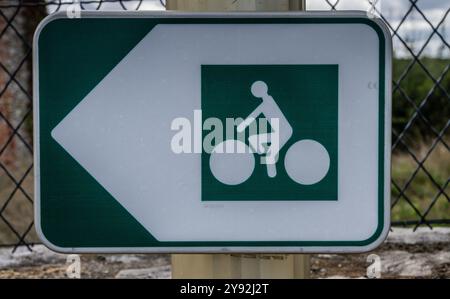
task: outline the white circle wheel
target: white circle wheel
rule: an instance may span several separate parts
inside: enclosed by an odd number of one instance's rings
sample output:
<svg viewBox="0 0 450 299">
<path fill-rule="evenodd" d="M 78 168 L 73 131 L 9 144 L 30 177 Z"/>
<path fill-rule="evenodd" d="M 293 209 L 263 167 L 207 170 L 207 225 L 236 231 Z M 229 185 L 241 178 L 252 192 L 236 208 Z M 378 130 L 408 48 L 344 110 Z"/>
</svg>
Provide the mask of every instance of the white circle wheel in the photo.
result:
<svg viewBox="0 0 450 299">
<path fill-rule="evenodd" d="M 327 175 L 330 165 L 330 158 L 328 153 L 324 146 L 318 142 L 313 140 L 305 139 L 306 140 L 301 140 L 292 145 L 288 150 L 284 162 L 286 171 L 290 178 L 296 182 L 303 185 L 311 185 L 319 182 Z"/>
<path fill-rule="evenodd" d="M 213 150 L 210 156 L 210 160 L 209 162 L 211 171 L 215 178 L 222 183 L 228 185 L 237 185 L 246 181 L 254 171 L 255 161 L 254 155 L 246 144 L 237 140 L 226 140 L 226 141 L 219 143 Z"/>
</svg>

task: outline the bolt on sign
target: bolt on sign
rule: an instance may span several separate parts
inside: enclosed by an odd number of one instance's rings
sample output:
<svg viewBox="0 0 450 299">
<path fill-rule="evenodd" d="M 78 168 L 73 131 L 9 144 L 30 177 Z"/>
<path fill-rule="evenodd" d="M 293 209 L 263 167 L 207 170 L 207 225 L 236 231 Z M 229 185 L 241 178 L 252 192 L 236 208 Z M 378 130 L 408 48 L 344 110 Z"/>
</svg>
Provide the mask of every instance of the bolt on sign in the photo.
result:
<svg viewBox="0 0 450 299">
<path fill-rule="evenodd" d="M 221 14 L 82 12 L 80 18 L 67 18 L 65 14 L 50 15 L 39 25 L 34 42 L 36 227 L 43 242 L 52 249 L 63 252 L 357 252 L 371 250 L 383 241 L 389 229 L 390 126 L 391 122 L 391 37 L 384 23 L 362 12 L 316 13 L 235 13 Z"/>
</svg>

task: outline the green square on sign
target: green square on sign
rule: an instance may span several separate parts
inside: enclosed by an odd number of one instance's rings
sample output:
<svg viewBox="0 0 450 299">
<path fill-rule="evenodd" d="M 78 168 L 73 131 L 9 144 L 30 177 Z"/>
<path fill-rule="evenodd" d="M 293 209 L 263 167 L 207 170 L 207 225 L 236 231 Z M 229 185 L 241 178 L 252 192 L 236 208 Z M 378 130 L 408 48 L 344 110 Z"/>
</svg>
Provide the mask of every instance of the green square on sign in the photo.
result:
<svg viewBox="0 0 450 299">
<path fill-rule="evenodd" d="M 269 119 L 280 118 L 278 128 L 280 139 L 280 148 L 277 162 L 269 167 L 260 160 L 264 155 L 253 153 L 237 154 L 202 152 L 202 201 L 264 201 L 277 200 L 281 201 L 300 200 L 337 200 L 338 180 L 338 65 L 201 65 L 201 101 L 203 122 L 211 118 L 220 119 L 223 125 L 224 145 L 236 144 L 234 140 L 238 136 L 237 125 L 231 133 L 226 131 L 226 119 L 245 119 L 252 115 L 256 120 L 253 125 L 259 124 L 262 117 L 269 121 L 268 132 L 274 132 Z M 214 148 L 223 141 L 210 138 L 212 131 L 216 129 L 214 125 L 210 125 L 203 129 L 203 140 L 209 139 Z M 245 132 L 245 144 L 250 148 L 248 137 L 251 133 L 248 125 Z M 276 168 L 275 172 L 268 171 L 272 167 Z"/>
</svg>

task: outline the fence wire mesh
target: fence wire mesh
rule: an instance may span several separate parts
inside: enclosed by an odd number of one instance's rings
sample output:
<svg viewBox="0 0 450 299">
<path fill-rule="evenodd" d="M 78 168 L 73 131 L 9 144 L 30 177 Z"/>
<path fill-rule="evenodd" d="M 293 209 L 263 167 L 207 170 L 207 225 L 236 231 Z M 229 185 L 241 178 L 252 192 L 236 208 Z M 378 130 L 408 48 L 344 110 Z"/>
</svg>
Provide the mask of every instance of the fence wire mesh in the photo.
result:
<svg viewBox="0 0 450 299">
<path fill-rule="evenodd" d="M 387 8 L 382 1 L 367 0 L 369 8 L 383 19 L 391 31 L 394 43 L 392 151 L 393 162 L 392 175 L 392 225 L 426 226 L 431 228 L 436 225 L 450 224 L 450 201 L 449 197 L 450 163 L 449 135 L 450 115 L 450 43 L 447 33 L 450 23 L 447 17 L 450 11 L 450 4 L 443 1 L 424 1 L 414 0 L 390 1 Z M 165 1 L 153 0 L 82 0 L 78 1 L 52 0 L 0 0 L 0 245 L 17 247 L 23 245 L 30 249 L 34 242 L 38 242 L 33 225 L 33 162 L 32 117 L 32 78 L 31 61 L 33 33 L 40 20 L 50 13 L 63 10 L 74 3 L 84 10 L 100 10 L 104 9 L 131 10 L 164 9 Z M 356 1 L 344 0 L 307 2 L 307 9 L 353 9 Z"/>
</svg>

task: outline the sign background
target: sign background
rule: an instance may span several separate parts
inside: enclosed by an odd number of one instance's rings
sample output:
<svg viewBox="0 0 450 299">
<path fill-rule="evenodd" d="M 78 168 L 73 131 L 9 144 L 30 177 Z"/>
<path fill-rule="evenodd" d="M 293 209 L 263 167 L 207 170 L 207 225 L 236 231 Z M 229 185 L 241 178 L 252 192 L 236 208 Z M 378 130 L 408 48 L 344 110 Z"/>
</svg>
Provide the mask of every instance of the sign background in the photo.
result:
<svg viewBox="0 0 450 299">
<path fill-rule="evenodd" d="M 277 176 L 273 178 L 268 177 L 266 165 L 260 163 L 260 156 L 256 155 L 255 170 L 248 180 L 241 184 L 233 186 L 223 184 L 213 177 L 209 165 L 210 154 L 203 152 L 202 157 L 202 201 L 250 200 L 338 200 L 337 183 L 338 119 L 338 65 L 202 65 L 202 108 L 203 120 L 212 117 L 219 118 L 224 125 L 227 118 L 245 118 L 263 101 L 251 95 L 250 88 L 253 82 L 260 80 L 264 81 L 269 87 L 269 93 L 274 99 L 293 129 L 293 135 L 281 150 L 277 164 Z M 293 181 L 287 174 L 284 165 L 285 154 L 291 145 L 302 139 L 312 139 L 322 144 L 327 150 L 330 156 L 330 168 L 327 174 L 320 182 L 310 185 L 301 185 Z M 204 138 L 210 131 L 203 131 Z M 249 136 L 249 129 L 247 128 L 245 137 Z M 237 137 L 237 129 L 233 135 Z M 248 139 L 245 144 L 249 145 Z"/>
</svg>

